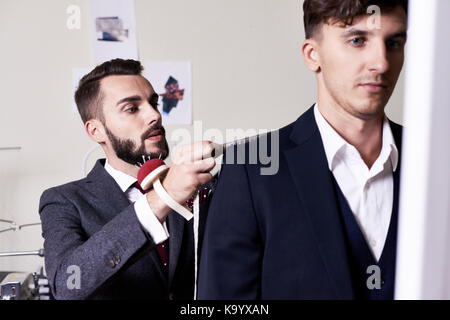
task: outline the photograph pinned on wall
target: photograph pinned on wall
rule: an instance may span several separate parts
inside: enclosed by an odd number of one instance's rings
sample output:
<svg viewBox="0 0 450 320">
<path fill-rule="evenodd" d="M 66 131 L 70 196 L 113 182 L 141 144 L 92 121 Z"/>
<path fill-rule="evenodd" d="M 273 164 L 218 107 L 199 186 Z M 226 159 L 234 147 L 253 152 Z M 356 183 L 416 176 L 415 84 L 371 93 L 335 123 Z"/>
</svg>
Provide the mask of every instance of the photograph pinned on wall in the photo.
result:
<svg viewBox="0 0 450 320">
<path fill-rule="evenodd" d="M 138 51 L 136 33 L 136 24 L 134 0 L 91 0 L 92 35 L 94 59 L 96 65 L 115 58 L 132 59 L 138 60 Z"/>
<path fill-rule="evenodd" d="M 160 96 L 158 109 L 163 117 L 163 124 L 168 125 L 177 124 L 192 125 L 192 89 L 191 66 L 191 62 L 147 62 L 145 69 L 145 76 L 151 83 L 156 93 Z"/>
<path fill-rule="evenodd" d="M 120 42 L 124 42 L 128 40 L 129 30 L 124 28 L 123 24 L 123 20 L 118 17 L 100 17 L 96 19 L 96 23 L 97 41 L 107 41 Z"/>
</svg>

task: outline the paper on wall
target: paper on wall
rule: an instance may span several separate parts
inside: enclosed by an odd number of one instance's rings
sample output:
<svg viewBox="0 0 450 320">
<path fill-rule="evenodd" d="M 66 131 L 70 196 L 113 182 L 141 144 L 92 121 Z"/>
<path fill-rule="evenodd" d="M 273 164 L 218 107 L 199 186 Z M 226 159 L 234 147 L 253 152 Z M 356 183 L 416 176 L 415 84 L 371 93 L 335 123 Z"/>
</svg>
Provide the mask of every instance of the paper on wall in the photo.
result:
<svg viewBox="0 0 450 320">
<path fill-rule="evenodd" d="M 106 61 L 116 58 L 131 59 L 138 60 L 138 52 L 136 32 L 136 24 L 134 0 L 91 0 L 91 14 L 92 36 L 94 60 L 95 64 L 100 64 Z"/>
<path fill-rule="evenodd" d="M 192 125 L 192 87 L 191 66 L 191 62 L 148 62 L 144 72 L 145 76 L 151 83 L 155 91 L 160 97 L 158 108 L 162 115 L 164 125 L 179 124 Z"/>
</svg>

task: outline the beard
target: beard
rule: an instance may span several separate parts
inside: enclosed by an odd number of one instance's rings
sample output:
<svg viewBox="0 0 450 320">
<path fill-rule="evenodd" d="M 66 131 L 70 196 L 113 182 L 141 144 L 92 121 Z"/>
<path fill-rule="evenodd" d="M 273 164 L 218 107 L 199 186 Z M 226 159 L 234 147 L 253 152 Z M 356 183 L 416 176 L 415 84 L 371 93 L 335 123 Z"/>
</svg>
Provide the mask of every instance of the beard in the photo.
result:
<svg viewBox="0 0 450 320">
<path fill-rule="evenodd" d="M 150 157 L 150 159 L 156 158 L 160 158 L 163 160 L 167 158 L 169 154 L 169 149 L 167 141 L 165 137 L 165 129 L 161 126 L 157 126 L 153 127 L 140 136 L 141 144 L 137 147 L 135 141 L 128 139 L 122 139 L 113 134 L 105 124 L 105 131 L 110 141 L 111 141 L 112 147 L 118 158 L 130 164 L 135 165 L 143 162 L 143 157 Z M 157 143 L 156 147 L 159 149 L 157 152 L 146 152 L 145 145 L 145 141 L 150 135 L 150 134 L 156 130 L 161 130 L 161 132 L 163 139 Z"/>
</svg>

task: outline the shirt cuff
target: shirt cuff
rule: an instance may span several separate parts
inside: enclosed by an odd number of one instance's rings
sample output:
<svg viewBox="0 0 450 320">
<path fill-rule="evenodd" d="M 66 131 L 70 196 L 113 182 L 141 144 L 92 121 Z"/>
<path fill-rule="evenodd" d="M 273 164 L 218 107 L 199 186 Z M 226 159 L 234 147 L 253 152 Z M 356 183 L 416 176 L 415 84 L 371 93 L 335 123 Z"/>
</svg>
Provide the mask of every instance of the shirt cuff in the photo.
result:
<svg viewBox="0 0 450 320">
<path fill-rule="evenodd" d="M 144 195 L 135 202 L 134 207 L 137 217 L 139 221 L 145 230 L 149 233 L 156 245 L 160 244 L 169 238 L 169 234 L 167 229 L 166 222 L 162 224 L 155 215 L 151 209 L 149 204 L 145 195 Z"/>
</svg>

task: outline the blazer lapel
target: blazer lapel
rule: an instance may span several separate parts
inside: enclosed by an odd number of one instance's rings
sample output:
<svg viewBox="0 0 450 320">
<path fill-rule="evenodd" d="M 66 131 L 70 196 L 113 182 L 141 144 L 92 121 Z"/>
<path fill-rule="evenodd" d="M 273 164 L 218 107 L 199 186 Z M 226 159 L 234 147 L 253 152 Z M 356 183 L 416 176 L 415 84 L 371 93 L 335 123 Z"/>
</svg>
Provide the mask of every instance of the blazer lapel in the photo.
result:
<svg viewBox="0 0 450 320">
<path fill-rule="evenodd" d="M 130 203 L 125 194 L 120 188 L 119 186 L 104 168 L 105 159 L 102 159 L 97 161 L 94 167 L 88 175 L 86 179 L 86 188 L 94 197 L 94 199 L 100 199 L 102 208 L 103 208 L 102 213 L 106 215 L 111 220 L 116 214 L 130 205 Z"/>
<path fill-rule="evenodd" d="M 321 255 L 330 279 L 335 289 L 336 296 L 340 299 L 352 299 L 354 295 L 351 284 L 351 279 L 346 250 L 344 234 L 341 225 L 337 202 L 320 134 L 314 118 L 313 107 L 297 120 L 291 135 L 291 139 L 297 146 L 285 151 L 287 161 L 299 197 L 311 222 L 319 249 Z"/>
</svg>

